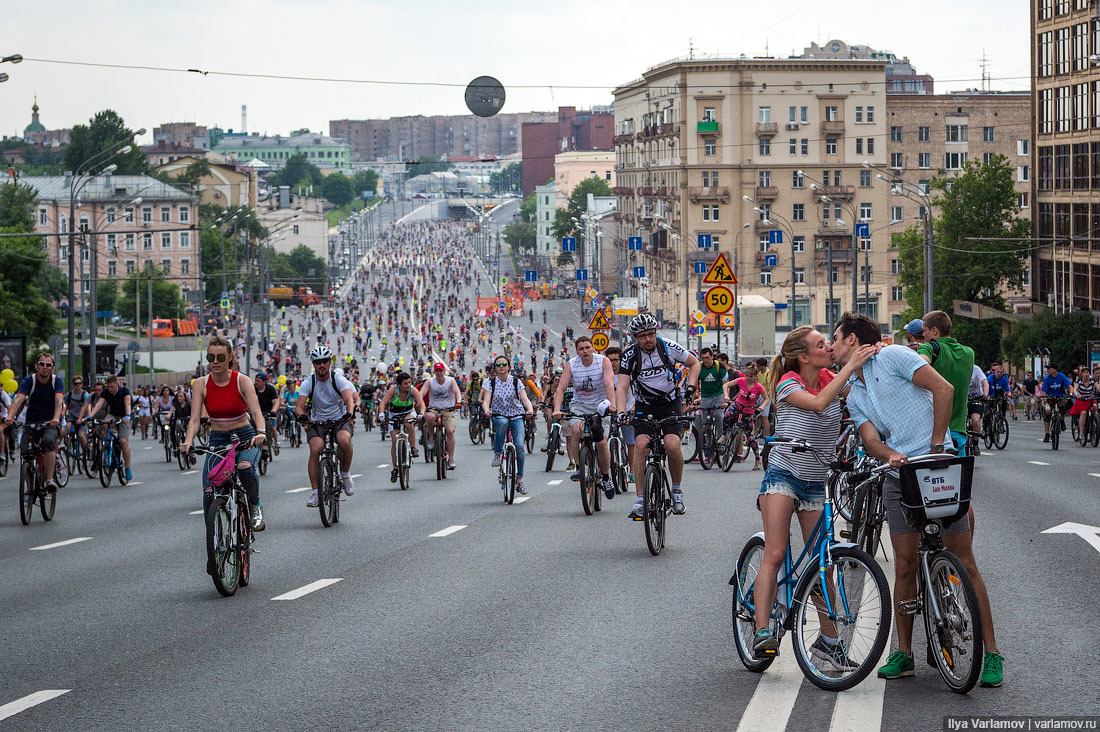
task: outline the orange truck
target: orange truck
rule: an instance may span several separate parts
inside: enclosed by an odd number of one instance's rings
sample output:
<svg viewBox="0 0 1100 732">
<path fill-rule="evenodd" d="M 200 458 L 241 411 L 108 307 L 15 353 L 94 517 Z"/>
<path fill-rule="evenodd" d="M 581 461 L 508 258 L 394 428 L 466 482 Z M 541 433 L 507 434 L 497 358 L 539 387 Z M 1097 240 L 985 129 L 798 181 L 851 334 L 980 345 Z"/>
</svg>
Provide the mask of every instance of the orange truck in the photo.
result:
<svg viewBox="0 0 1100 732">
<path fill-rule="evenodd" d="M 307 287 L 299 287 L 296 289 L 289 287 L 270 287 L 268 294 L 269 300 L 278 303 L 305 306 L 316 304 L 320 304 L 322 298 Z"/>
<path fill-rule="evenodd" d="M 198 325 L 195 321 L 188 319 L 154 319 L 153 324 L 153 333 L 154 337 L 167 337 L 193 335 L 198 335 Z"/>
</svg>

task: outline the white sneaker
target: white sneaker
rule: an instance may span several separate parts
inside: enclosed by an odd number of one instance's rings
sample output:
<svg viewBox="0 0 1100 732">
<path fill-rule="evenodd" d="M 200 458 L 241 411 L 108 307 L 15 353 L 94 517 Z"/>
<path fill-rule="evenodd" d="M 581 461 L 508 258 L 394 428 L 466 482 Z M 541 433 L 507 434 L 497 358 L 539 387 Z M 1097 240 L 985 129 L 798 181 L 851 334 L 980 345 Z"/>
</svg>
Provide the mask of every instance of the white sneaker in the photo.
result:
<svg viewBox="0 0 1100 732">
<path fill-rule="evenodd" d="M 307 502 L 307 507 L 318 507 L 319 505 L 318 490 L 313 490 L 310 498 Z"/>
<path fill-rule="evenodd" d="M 352 496 L 355 490 L 352 477 L 349 475 L 342 478 L 344 491 L 347 496 Z"/>
</svg>

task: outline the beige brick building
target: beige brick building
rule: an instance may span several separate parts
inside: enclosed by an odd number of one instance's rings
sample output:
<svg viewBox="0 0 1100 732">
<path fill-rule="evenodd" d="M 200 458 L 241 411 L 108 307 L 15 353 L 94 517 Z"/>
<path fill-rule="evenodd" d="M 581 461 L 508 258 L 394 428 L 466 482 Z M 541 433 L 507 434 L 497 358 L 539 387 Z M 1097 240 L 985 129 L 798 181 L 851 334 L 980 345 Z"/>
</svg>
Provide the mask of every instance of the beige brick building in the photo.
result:
<svg viewBox="0 0 1100 732">
<path fill-rule="evenodd" d="M 625 280 L 622 294 L 637 296 L 654 313 L 682 324 L 696 308 L 701 276 L 693 274 L 694 260 L 713 260 L 715 250 L 736 261 L 740 295 L 761 295 L 779 306 L 777 325 L 787 327 L 793 307 L 797 325 L 810 323 L 825 328 L 833 315 L 853 308 L 852 278 L 860 280 L 855 305 L 888 325 L 902 304 L 890 302 L 889 187 L 861 164 L 864 160 L 886 167 L 888 130 L 885 61 L 868 59 L 830 59 L 714 58 L 673 60 L 648 69 L 640 78 L 615 89 L 617 230 L 616 245 L 624 249 L 629 236 L 642 236 L 646 250 L 627 254 L 628 268 L 644 265 L 646 278 Z M 856 221 L 868 224 L 870 236 L 857 240 L 858 263 L 853 261 L 853 225 Z M 715 248 L 709 252 L 697 247 L 698 234 L 710 234 Z M 784 229 L 783 245 L 768 245 L 768 231 Z"/>
</svg>

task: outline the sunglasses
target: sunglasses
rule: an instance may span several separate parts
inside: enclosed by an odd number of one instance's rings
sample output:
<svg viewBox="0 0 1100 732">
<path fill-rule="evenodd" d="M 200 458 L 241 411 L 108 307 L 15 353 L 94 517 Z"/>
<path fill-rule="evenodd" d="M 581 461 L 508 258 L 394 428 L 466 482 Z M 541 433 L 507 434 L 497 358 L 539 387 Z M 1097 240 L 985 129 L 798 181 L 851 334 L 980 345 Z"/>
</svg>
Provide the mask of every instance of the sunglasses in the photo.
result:
<svg viewBox="0 0 1100 732">
<path fill-rule="evenodd" d="M 499 362 L 494 364 L 494 366 L 498 368 L 501 367 L 508 367 L 509 365 L 508 363 L 504 362 Z"/>
<path fill-rule="evenodd" d="M 211 354 L 207 353 L 206 355 L 206 359 L 210 364 L 215 362 L 220 363 L 227 361 L 228 357 L 226 354 Z"/>
<path fill-rule="evenodd" d="M 38 362 L 36 365 L 39 367 L 49 368 L 53 368 L 54 367 L 53 363 L 42 362 Z"/>
<path fill-rule="evenodd" d="M 73 383 L 73 385 L 82 385 L 83 382 L 80 380 L 75 380 L 71 383 Z"/>
<path fill-rule="evenodd" d="M 320 360 L 318 361 L 314 361 L 312 362 L 314 366 L 327 365 L 331 364 L 329 360 Z"/>
</svg>

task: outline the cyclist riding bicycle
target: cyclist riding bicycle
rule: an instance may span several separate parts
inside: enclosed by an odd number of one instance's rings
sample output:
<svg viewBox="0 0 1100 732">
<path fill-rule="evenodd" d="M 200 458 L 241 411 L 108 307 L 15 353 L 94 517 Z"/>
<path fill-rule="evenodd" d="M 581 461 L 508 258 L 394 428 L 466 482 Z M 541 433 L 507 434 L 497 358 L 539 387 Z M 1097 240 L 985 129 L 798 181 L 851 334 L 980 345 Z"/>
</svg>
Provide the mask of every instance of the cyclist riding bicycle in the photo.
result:
<svg viewBox="0 0 1100 732">
<path fill-rule="evenodd" d="M 745 439 L 755 456 L 754 471 L 762 468 L 758 445 L 754 438 L 755 428 L 753 421 L 757 414 L 758 404 L 763 398 L 765 406 L 770 400 L 763 385 L 759 380 L 755 365 L 751 363 L 746 369 L 743 376 L 726 383 L 724 389 L 724 398 L 728 406 L 723 416 L 723 422 L 730 421 L 725 427 L 726 433 L 723 438 L 729 437 L 734 421 L 746 422 Z M 740 460 L 739 454 L 734 460 Z"/>
<path fill-rule="evenodd" d="M 255 375 L 255 388 L 259 405 L 266 420 L 269 416 L 276 417 L 281 403 L 277 389 L 268 383 L 269 379 L 268 375 L 262 371 Z M 277 439 L 278 421 L 270 423 L 269 427 L 272 432 L 271 438 L 261 448 L 262 452 L 267 455 L 270 451 L 270 447 Z"/>
<path fill-rule="evenodd" d="M 611 362 L 604 356 L 596 353 L 589 336 L 581 336 L 575 340 L 576 357 L 567 362 L 554 394 L 554 419 L 560 419 L 564 414 L 562 404 L 566 387 L 572 386 L 575 394 L 568 410 L 577 415 L 599 415 L 610 414 L 614 418 L 616 396 Z M 596 454 L 602 489 L 609 500 L 615 496 L 615 489 L 610 477 L 610 455 L 602 419 L 593 422 L 592 437 L 597 449 Z M 570 462 L 578 467 L 569 478 L 577 483 L 581 479 L 578 450 L 584 424 L 583 417 L 572 417 L 570 423 L 572 439 L 567 441 Z"/>
<path fill-rule="evenodd" d="M 462 405 L 462 393 L 455 379 L 446 375 L 446 365 L 437 361 L 433 366 L 433 377 L 425 382 L 419 393 L 431 407 L 443 410 L 451 409 L 438 415 L 432 411 L 426 414 L 425 434 L 431 439 L 435 432 L 435 422 L 437 418 L 442 419 L 445 431 L 447 459 L 447 467 L 450 471 L 455 469 L 454 453 L 455 449 L 455 425 L 456 421 L 455 410 L 460 409 Z"/>
<path fill-rule="evenodd" d="M 656 420 L 683 413 L 684 407 L 674 375 L 674 363 L 684 364 L 688 370 L 685 393 L 688 399 L 692 398 L 697 387 L 700 365 L 699 361 L 679 344 L 659 338 L 657 334 L 658 322 L 651 314 L 643 313 L 632 319 L 629 328 L 634 341 L 623 354 L 620 365 L 616 404 L 627 404 L 628 391 L 633 391 L 636 401 L 636 415 L 634 419 L 636 448 L 634 458 L 633 471 L 636 476 L 644 475 L 646 449 L 650 440 L 656 437 L 655 426 L 638 418 L 643 415 L 650 415 Z M 667 424 L 660 427 L 666 451 L 672 483 L 673 513 L 681 516 L 686 511 L 682 487 L 683 459 L 679 424 Z M 638 480 L 636 484 L 636 498 L 634 507 L 628 516 L 633 520 L 642 520 L 644 481 Z"/>
<path fill-rule="evenodd" d="M 533 415 L 534 411 L 525 389 L 517 377 L 509 375 L 509 361 L 503 356 L 497 356 L 493 362 L 495 374 L 482 387 L 482 409 L 486 417 L 491 417 L 494 429 L 494 441 L 492 467 L 499 467 L 508 430 L 511 429 L 514 442 L 517 446 L 517 474 L 516 491 L 525 496 L 527 492 L 524 480 L 525 451 L 522 447 L 525 439 L 525 418 Z"/>
<path fill-rule="evenodd" d="M 1068 398 L 1072 389 L 1072 383 L 1066 375 L 1060 372 L 1055 363 L 1049 363 L 1047 367 L 1047 374 L 1044 378 L 1038 390 L 1039 395 L 1059 401 L 1063 415 L 1068 407 Z M 1043 416 L 1045 431 L 1044 442 L 1050 442 L 1050 433 L 1051 405 L 1047 400 L 1043 405 Z"/>
<path fill-rule="evenodd" d="M 82 453 L 87 454 L 89 446 L 87 436 L 87 429 L 85 425 L 79 423 L 84 408 L 91 398 L 91 394 L 83 389 L 83 378 L 78 375 L 73 378 L 71 390 L 65 394 L 64 400 L 65 406 L 65 420 L 67 424 L 63 436 L 71 431 L 77 433 Z"/>
<path fill-rule="evenodd" d="M 295 412 L 299 421 L 308 422 L 307 439 L 310 450 L 308 470 L 312 491 L 307 507 L 318 507 L 318 494 L 319 456 L 325 445 L 325 436 L 321 427 L 311 424 L 316 421 L 333 421 L 345 418 L 335 429 L 340 472 L 345 494 L 349 496 L 354 495 L 354 485 L 350 473 L 353 451 L 351 443 L 351 416 L 354 412 L 355 388 L 338 370 L 332 370 L 333 353 L 326 345 L 319 345 L 310 350 L 310 358 L 315 372 L 300 384 Z"/>
<path fill-rule="evenodd" d="M 55 480 L 56 454 L 60 425 L 64 407 L 64 380 L 54 374 L 54 357 L 48 353 L 41 353 L 36 360 L 36 372 L 22 379 L 15 396 L 4 420 L 6 426 L 11 426 L 25 402 L 28 408 L 24 420 L 28 423 L 48 423 L 41 433 L 40 441 L 46 480 L 46 489 L 51 492 L 56 491 L 58 486 Z M 26 457 L 30 454 L 30 431 L 23 428 L 19 445 L 20 453 Z"/>
<path fill-rule="evenodd" d="M 393 418 L 406 417 L 414 412 L 419 416 L 424 416 L 425 406 L 419 391 L 413 387 L 412 377 L 407 373 L 399 371 L 394 382 L 386 391 L 380 404 L 378 421 L 381 426 L 389 431 L 391 438 L 391 483 L 396 483 L 398 478 L 396 451 L 398 434 L 403 426 L 407 435 L 412 457 L 418 457 L 419 453 L 416 447 L 415 421 L 405 421 L 396 426 L 392 423 Z"/>
<path fill-rule="evenodd" d="M 121 386 L 116 375 L 112 374 L 106 378 L 106 387 L 101 397 L 89 411 L 89 417 L 93 418 L 102 411 L 115 420 L 117 433 L 125 464 L 126 481 L 132 480 L 131 459 L 131 452 L 129 440 L 132 410 L 132 399 L 131 394 L 127 387 Z"/>
<path fill-rule="evenodd" d="M 1011 385 L 1009 379 L 1004 373 L 1002 364 L 993 364 L 991 368 L 992 373 L 987 376 L 988 390 L 988 395 L 991 401 L 998 400 L 1006 400 L 996 402 L 999 409 L 1004 410 L 1007 406 L 1007 399 L 1011 392 Z"/>
<path fill-rule="evenodd" d="M 1075 416 L 1079 419 L 1079 432 L 1084 440 L 1086 416 L 1097 398 L 1097 392 L 1096 385 L 1088 369 L 1079 370 L 1078 379 L 1074 386 L 1075 401 L 1068 413 L 1071 418 Z"/>
<path fill-rule="evenodd" d="M 730 375 L 727 369 L 717 361 L 713 350 L 709 347 L 705 347 L 700 350 L 700 361 L 699 392 L 697 396 L 697 405 L 699 409 L 695 422 L 697 433 L 702 434 L 704 419 L 707 415 L 713 415 L 718 424 L 720 438 L 725 432 L 722 416 L 722 410 L 727 404 L 727 398 L 724 393 L 724 386 L 730 379 Z"/>
</svg>

